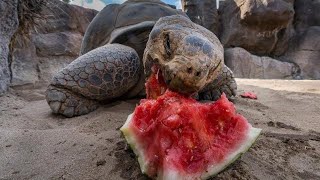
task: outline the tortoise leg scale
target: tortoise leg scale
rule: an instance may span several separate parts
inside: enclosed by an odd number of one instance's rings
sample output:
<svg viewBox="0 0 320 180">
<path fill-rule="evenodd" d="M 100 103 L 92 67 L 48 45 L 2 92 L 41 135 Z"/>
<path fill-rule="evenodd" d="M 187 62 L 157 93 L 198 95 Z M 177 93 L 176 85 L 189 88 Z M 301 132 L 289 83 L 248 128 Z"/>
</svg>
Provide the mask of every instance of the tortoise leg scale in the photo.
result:
<svg viewBox="0 0 320 180">
<path fill-rule="evenodd" d="M 229 100 L 233 100 L 233 99 L 236 95 L 237 85 L 232 71 L 225 65 L 223 66 L 222 72 L 213 82 L 206 86 L 203 90 L 199 92 L 197 99 L 201 100 L 205 100 L 214 101 L 220 98 L 221 94 L 224 93 L 225 93 Z"/>
<path fill-rule="evenodd" d="M 109 44 L 93 50 L 79 57 L 59 72 L 55 74 L 46 92 L 46 99 L 53 112 L 61 114 L 67 117 L 71 117 L 86 114 L 98 108 L 99 102 L 107 102 L 125 95 L 137 84 L 140 76 L 141 62 L 135 50 L 126 46 L 118 44 Z"/>
</svg>

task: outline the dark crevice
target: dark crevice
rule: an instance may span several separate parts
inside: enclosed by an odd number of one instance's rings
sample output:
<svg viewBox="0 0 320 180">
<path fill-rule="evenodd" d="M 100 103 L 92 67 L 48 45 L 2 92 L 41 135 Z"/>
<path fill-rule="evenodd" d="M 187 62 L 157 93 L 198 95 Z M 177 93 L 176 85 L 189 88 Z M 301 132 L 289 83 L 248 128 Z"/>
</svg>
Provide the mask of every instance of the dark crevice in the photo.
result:
<svg viewBox="0 0 320 180">
<path fill-rule="evenodd" d="M 9 47 L 9 51 L 7 61 L 8 59 L 8 64 L 9 76 L 10 80 L 9 78 L 9 82 L 11 85 L 13 76 L 12 73 L 12 60 L 13 52 L 13 48 L 12 41 L 11 43 L 10 41 Z M 13 37 L 11 40 L 11 42 L 13 38 L 14 41 L 14 39 Z"/>
<path fill-rule="evenodd" d="M 36 68 L 38 79 L 40 82 L 41 80 L 41 72 L 39 64 L 38 65 L 37 63 Z"/>
</svg>

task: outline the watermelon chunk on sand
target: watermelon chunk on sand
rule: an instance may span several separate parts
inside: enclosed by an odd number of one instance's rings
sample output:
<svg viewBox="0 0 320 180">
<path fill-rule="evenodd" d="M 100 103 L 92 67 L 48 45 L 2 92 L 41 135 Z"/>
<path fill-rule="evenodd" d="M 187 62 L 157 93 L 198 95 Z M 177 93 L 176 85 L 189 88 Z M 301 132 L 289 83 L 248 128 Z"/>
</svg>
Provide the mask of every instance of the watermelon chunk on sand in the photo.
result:
<svg viewBox="0 0 320 180">
<path fill-rule="evenodd" d="M 191 98 L 167 90 L 164 94 L 155 99 L 147 99 L 141 100 L 140 105 L 136 107 L 134 112 L 130 115 L 121 129 L 127 141 L 137 156 L 140 166 L 142 172 L 153 178 L 163 180 L 180 180 L 206 179 L 217 174 L 238 158 L 250 148 L 260 133 L 262 129 L 253 128 L 244 117 L 236 113 L 235 107 L 223 94 L 219 100 L 213 103 L 201 103 Z"/>
</svg>

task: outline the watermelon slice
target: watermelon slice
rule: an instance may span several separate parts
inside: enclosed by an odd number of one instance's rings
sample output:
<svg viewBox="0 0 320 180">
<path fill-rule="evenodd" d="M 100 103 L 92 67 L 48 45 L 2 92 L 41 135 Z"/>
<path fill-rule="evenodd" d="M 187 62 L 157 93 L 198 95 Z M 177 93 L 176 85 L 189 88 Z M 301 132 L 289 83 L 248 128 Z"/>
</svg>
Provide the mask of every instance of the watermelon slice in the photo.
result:
<svg viewBox="0 0 320 180">
<path fill-rule="evenodd" d="M 223 94 L 219 100 L 214 103 L 201 103 L 189 97 L 167 90 L 164 94 L 155 99 L 147 99 L 141 100 L 140 104 L 129 117 L 121 129 L 127 141 L 137 156 L 142 172 L 153 178 L 169 180 L 201 179 L 206 179 L 217 174 L 238 158 L 249 149 L 261 132 L 261 129 L 253 128 L 244 117 L 236 113 L 234 105 Z"/>
</svg>

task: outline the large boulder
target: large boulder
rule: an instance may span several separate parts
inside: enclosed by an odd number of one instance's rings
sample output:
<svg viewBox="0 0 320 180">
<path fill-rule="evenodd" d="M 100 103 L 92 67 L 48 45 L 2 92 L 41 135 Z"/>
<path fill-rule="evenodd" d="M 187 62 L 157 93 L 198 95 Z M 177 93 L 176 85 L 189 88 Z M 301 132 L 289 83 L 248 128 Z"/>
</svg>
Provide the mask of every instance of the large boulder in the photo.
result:
<svg viewBox="0 0 320 180">
<path fill-rule="evenodd" d="M 97 11 L 67 4 L 57 0 L 48 1 L 47 6 L 42 10 L 43 18 L 41 19 L 36 19 L 36 24 L 29 29 L 29 34 L 21 33 L 17 33 L 11 43 L 13 46 L 11 56 L 12 61 L 10 66 L 12 74 L 11 77 L 11 86 L 15 87 L 18 86 L 42 84 L 47 84 L 55 73 L 78 57 L 82 39 L 88 25 L 97 13 Z"/>
<path fill-rule="evenodd" d="M 18 6 L 18 0 L 11 0 L 9 1 L 0 1 L 0 97 L 6 91 L 10 82 L 9 54 L 10 52 L 9 47 L 10 41 L 12 37 L 18 28 L 18 23 L 19 25 L 18 18 L 17 8 Z"/>
<path fill-rule="evenodd" d="M 84 34 L 86 30 L 88 25 L 98 12 L 98 11 L 91 9 L 84 8 L 79 6 L 67 4 L 62 2 L 58 0 L 50 0 L 47 4 L 47 8 L 44 8 L 42 12 L 44 18 L 37 19 L 39 26 L 36 27 L 38 33 L 48 33 L 68 31 L 75 31 Z"/>
<path fill-rule="evenodd" d="M 295 29 L 298 31 L 304 31 L 308 29 L 308 27 L 313 26 L 320 26 L 320 1 L 318 0 L 295 0 L 295 7 L 294 5 L 295 11 L 295 16 L 294 21 Z"/>
<path fill-rule="evenodd" d="M 217 35 L 218 35 L 219 25 L 219 18 L 215 0 L 181 0 L 182 5 L 182 9 L 188 16 L 192 21 L 208 29 Z"/>
<path fill-rule="evenodd" d="M 293 62 L 300 66 L 301 70 L 301 74 L 303 78 L 310 79 L 320 79 L 320 26 L 313 26 L 311 27 L 310 27 L 305 31 L 301 34 L 298 35 L 294 38 L 292 42 L 290 42 L 291 46 L 286 54 L 283 58 L 286 62 L 287 61 Z"/>
<path fill-rule="evenodd" d="M 265 32 L 263 31 L 269 32 L 274 30 L 278 28 L 282 28 L 287 26 L 289 21 L 293 18 L 294 13 L 292 4 L 282 0 L 242 0 L 242 2 L 238 0 L 240 11 L 240 23 L 244 24 L 245 26 L 250 28 L 255 29 L 260 32 Z"/>
<path fill-rule="evenodd" d="M 59 32 L 43 34 L 34 34 L 32 38 L 32 41 L 36 48 L 38 56 L 48 57 L 49 56 L 78 56 L 79 54 L 79 50 L 81 46 L 81 42 L 84 35 L 80 33 L 67 31 L 68 32 Z"/>
<path fill-rule="evenodd" d="M 261 55 L 280 55 L 284 53 L 287 48 L 288 41 L 293 33 L 292 23 L 294 15 L 293 1 L 287 0 L 226 0 L 220 10 L 221 15 L 222 25 L 220 36 L 220 40 L 225 47 L 241 47 L 254 54 Z"/>
<path fill-rule="evenodd" d="M 265 56 L 261 57 L 250 54 L 249 52 L 242 48 L 237 47 L 235 48 L 229 48 L 225 50 L 225 63 L 233 72 L 236 78 L 247 78 L 270 79 L 291 79 L 298 78 L 299 72 L 299 68 L 292 63 L 286 62 L 282 62 Z"/>
</svg>

